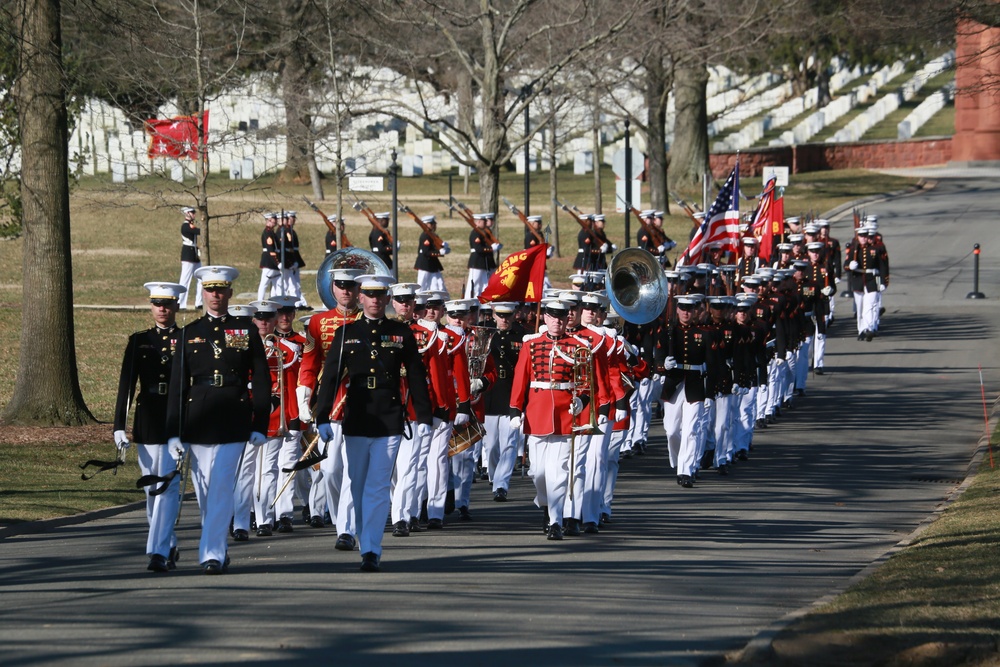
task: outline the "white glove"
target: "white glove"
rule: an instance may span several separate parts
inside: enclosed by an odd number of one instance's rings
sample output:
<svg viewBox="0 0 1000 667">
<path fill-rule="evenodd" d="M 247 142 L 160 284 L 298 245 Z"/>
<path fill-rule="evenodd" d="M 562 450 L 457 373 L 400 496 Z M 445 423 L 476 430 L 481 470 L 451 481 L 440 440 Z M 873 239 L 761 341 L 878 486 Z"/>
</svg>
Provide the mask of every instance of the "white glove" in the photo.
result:
<svg viewBox="0 0 1000 667">
<path fill-rule="evenodd" d="M 498 243 L 494 243 L 490 246 L 493 252 L 497 252 L 502 248 L 502 244 Z"/>
<path fill-rule="evenodd" d="M 662 253 L 666 252 L 667 249 L 665 244 L 662 244 L 657 247 L 657 251 L 662 254 Z"/>
<path fill-rule="evenodd" d="M 552 246 L 548 246 L 546 252 L 546 256 L 547 258 L 551 258 L 553 256 L 554 252 L 554 247 Z"/>
<path fill-rule="evenodd" d="M 284 265 L 282 262 L 278 262 L 277 265 L 278 270 L 282 270 L 284 269 Z"/>
<path fill-rule="evenodd" d="M 469 421 L 469 415 L 464 413 L 457 413 L 454 422 L 454 427 L 461 427 L 466 425 Z"/>
<path fill-rule="evenodd" d="M 653 374 L 649 380 L 652 383 L 657 383 L 662 385 L 665 376 L 658 374 Z M 646 383 L 646 380 L 642 381 Z"/>
<path fill-rule="evenodd" d="M 522 416 L 510 417 L 510 428 L 513 430 L 520 430 L 522 426 Z"/>
<path fill-rule="evenodd" d="M 775 365 L 777 368 L 781 368 L 786 363 L 784 359 L 777 357 L 774 360 Z"/>
<path fill-rule="evenodd" d="M 124 430 L 116 430 L 113 435 L 115 443 L 118 449 L 118 451 L 122 453 L 128 449 L 130 445 L 130 441 L 128 439 Z"/>
<path fill-rule="evenodd" d="M 424 442 L 428 441 L 431 436 L 432 430 L 432 426 L 429 424 L 418 423 L 416 431 L 417 437 L 417 442 Z"/>
<path fill-rule="evenodd" d="M 731 390 L 731 393 L 738 396 L 741 395 L 741 389 L 742 389 L 738 384 L 734 384 Z"/>
<path fill-rule="evenodd" d="M 835 291 L 835 287 L 833 286 L 827 286 L 821 290 L 821 293 L 829 297 L 834 295 Z"/>
<path fill-rule="evenodd" d="M 396 249 L 397 251 L 401 249 L 401 243 L 400 241 L 396 241 Z"/>
<path fill-rule="evenodd" d="M 617 245 L 612 243 L 611 246 L 611 251 L 613 252 L 617 251 Z"/>
<path fill-rule="evenodd" d="M 850 270 L 854 271 L 858 269 L 858 265 L 859 266 L 857 261 L 851 261 L 848 266 Z"/>
<path fill-rule="evenodd" d="M 583 410 L 584 405 L 582 399 L 579 397 L 573 397 L 569 410 L 569 411 L 572 416 L 576 416 L 580 414 Z"/>
<path fill-rule="evenodd" d="M 886 289 L 886 285 L 884 284 L 879 284 L 878 288 L 879 290 L 879 292 L 884 292 Z"/>
<path fill-rule="evenodd" d="M 598 419 L 597 422 L 598 426 L 603 428 L 607 424 L 609 420 L 608 416 L 601 414 L 602 415 L 598 415 Z"/>
<path fill-rule="evenodd" d="M 838 285 L 842 282 L 842 279 L 838 277 L 834 279 L 837 286 Z"/>
<path fill-rule="evenodd" d="M 442 256 L 450 253 L 450 247 L 448 243 L 449 242 L 443 242 L 440 251 L 440 253 Z"/>
<path fill-rule="evenodd" d="M 184 456 L 185 451 L 184 446 L 180 438 L 176 437 L 168 438 L 167 446 L 169 455 L 174 459 L 175 464 L 179 466 Z"/>
<path fill-rule="evenodd" d="M 332 425 L 329 423 L 325 423 L 317 425 L 317 431 L 322 441 L 327 442 L 331 441 L 334 435 Z"/>
<path fill-rule="evenodd" d="M 665 370 L 669 370 L 676 369 L 678 365 L 675 358 L 671 356 L 669 356 L 664 359 L 663 365 Z"/>
<path fill-rule="evenodd" d="M 710 410 L 712 406 L 713 401 L 714 400 L 710 398 L 706 398 L 703 405 L 706 410 Z"/>
<path fill-rule="evenodd" d="M 312 422 L 312 417 L 309 405 L 312 393 L 311 388 L 304 386 L 300 386 L 296 388 L 296 394 L 298 406 L 298 411 L 299 419 L 304 422 Z"/>
<path fill-rule="evenodd" d="M 677 245 L 675 241 L 671 240 L 664 244 L 665 250 L 669 250 L 673 249 Z"/>
<path fill-rule="evenodd" d="M 615 417 L 615 423 L 620 422 L 626 419 L 629 414 L 627 410 L 620 409 L 616 409 L 614 417 Z"/>
<path fill-rule="evenodd" d="M 255 431 L 250 434 L 249 440 L 249 444 L 257 446 L 265 444 L 267 440 L 267 436 L 265 434 Z"/>
<path fill-rule="evenodd" d="M 484 383 L 483 380 L 479 378 L 476 378 L 470 381 L 470 391 L 472 394 L 476 394 L 481 393 L 484 387 Z"/>
<path fill-rule="evenodd" d="M 608 250 L 608 243 L 604 243 L 600 246 L 599 251 L 601 253 L 606 253 Z"/>
</svg>

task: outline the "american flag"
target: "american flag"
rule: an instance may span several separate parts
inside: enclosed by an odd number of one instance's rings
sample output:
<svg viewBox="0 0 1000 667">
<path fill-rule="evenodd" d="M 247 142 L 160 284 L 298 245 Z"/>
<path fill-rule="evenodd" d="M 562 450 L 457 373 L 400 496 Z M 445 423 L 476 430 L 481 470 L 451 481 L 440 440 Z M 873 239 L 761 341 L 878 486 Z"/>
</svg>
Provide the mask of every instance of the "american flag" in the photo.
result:
<svg viewBox="0 0 1000 667">
<path fill-rule="evenodd" d="M 708 244 L 721 243 L 723 253 L 728 253 L 731 258 L 738 257 L 739 245 L 739 165 L 738 161 L 721 189 L 715 201 L 706 213 L 702 224 L 678 261 L 678 265 L 695 264 L 700 262 L 703 251 Z"/>
</svg>

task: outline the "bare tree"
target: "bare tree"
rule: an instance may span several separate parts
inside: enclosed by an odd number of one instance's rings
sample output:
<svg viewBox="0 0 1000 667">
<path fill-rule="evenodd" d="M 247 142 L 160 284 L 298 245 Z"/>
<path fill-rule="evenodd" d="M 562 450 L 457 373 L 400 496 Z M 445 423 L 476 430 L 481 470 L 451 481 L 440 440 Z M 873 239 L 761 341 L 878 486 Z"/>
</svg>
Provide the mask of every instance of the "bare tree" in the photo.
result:
<svg viewBox="0 0 1000 667">
<path fill-rule="evenodd" d="M 13 4 L 13 23 L 18 41 L 18 75 L 14 90 L 20 130 L 22 163 L 21 176 L 21 198 L 23 202 L 23 297 L 22 324 L 18 371 L 12 397 L 3 414 L 4 423 L 40 425 L 78 425 L 95 421 L 86 406 L 79 386 L 73 325 L 68 166 L 68 117 L 62 55 L 59 0 L 22 0 Z"/>
</svg>

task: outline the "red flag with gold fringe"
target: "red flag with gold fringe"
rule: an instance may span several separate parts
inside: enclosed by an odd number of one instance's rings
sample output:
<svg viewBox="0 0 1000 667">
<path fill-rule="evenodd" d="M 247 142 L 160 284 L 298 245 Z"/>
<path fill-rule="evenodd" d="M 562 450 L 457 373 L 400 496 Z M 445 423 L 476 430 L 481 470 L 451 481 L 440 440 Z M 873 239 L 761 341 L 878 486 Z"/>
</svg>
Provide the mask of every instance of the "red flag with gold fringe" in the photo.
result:
<svg viewBox="0 0 1000 667">
<path fill-rule="evenodd" d="M 500 301 L 537 302 L 541 300 L 546 266 L 546 256 L 547 244 L 542 244 L 532 248 L 510 254 L 499 266 L 478 298 L 481 303 Z"/>
</svg>

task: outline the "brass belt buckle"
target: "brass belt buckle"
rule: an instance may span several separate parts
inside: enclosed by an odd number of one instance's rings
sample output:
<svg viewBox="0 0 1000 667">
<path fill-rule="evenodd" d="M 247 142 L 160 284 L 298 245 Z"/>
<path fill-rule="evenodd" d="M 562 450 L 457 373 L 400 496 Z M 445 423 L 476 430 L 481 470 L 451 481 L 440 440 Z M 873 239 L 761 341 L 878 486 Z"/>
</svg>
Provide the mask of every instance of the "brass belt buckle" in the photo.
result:
<svg viewBox="0 0 1000 667">
<path fill-rule="evenodd" d="M 167 395 L 168 391 L 168 384 L 164 382 L 160 382 L 157 386 L 157 395 Z"/>
<path fill-rule="evenodd" d="M 376 388 L 376 378 L 373 376 L 368 376 L 367 379 L 367 387 L 368 389 L 372 389 Z"/>
<path fill-rule="evenodd" d="M 508 376 L 507 375 L 506 369 L 501 368 L 500 370 L 499 368 L 499 377 L 500 379 L 504 379 Z"/>
<path fill-rule="evenodd" d="M 223 387 L 223 377 L 221 373 L 215 372 L 212 376 L 212 382 L 211 386 L 216 387 Z"/>
</svg>

